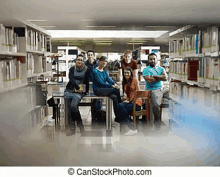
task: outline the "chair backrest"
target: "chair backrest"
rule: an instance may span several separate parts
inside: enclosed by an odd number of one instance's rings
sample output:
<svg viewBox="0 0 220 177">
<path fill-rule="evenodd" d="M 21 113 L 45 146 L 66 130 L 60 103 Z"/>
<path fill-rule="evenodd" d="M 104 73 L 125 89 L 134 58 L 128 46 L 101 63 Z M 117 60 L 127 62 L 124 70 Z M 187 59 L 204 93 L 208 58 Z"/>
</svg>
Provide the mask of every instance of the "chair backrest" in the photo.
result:
<svg viewBox="0 0 220 177">
<path fill-rule="evenodd" d="M 150 98 L 150 95 L 151 91 L 134 91 L 134 96 L 135 100 L 138 98 L 142 98 L 142 99 L 146 98 Z"/>
<path fill-rule="evenodd" d="M 144 115 L 148 118 L 146 119 L 149 120 L 149 106 L 151 91 L 135 91 L 134 94 L 134 100 L 138 99 L 139 98 L 147 100 L 147 102 L 145 102 L 146 106 L 145 104 L 145 109 L 139 110 L 141 111 L 136 111 L 136 104 L 134 104 L 133 109 L 133 110 L 132 114 L 134 119 L 135 125 L 136 127 L 136 117 L 134 116 L 139 116 Z"/>
</svg>

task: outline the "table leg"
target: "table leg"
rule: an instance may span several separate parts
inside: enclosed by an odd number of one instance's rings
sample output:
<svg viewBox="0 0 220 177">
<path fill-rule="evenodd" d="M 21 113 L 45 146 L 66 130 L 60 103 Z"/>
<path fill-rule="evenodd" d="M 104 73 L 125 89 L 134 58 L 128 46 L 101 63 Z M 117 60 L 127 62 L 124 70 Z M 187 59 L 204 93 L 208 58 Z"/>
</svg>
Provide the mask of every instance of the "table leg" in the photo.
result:
<svg viewBox="0 0 220 177">
<path fill-rule="evenodd" d="M 107 98 L 106 103 L 107 103 L 106 106 L 106 131 L 111 131 L 112 117 L 112 102 L 110 101 L 113 101 L 109 98 Z"/>
<path fill-rule="evenodd" d="M 108 131 L 109 121 L 109 102 L 107 97 L 106 99 L 106 131 Z"/>
</svg>

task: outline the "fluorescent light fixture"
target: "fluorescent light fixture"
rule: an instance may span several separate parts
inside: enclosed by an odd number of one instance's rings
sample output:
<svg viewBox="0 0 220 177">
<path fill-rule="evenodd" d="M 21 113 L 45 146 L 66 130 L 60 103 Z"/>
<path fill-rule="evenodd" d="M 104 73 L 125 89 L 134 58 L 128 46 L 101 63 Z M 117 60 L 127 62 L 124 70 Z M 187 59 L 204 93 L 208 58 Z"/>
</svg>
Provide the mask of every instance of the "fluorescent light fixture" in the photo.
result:
<svg viewBox="0 0 220 177">
<path fill-rule="evenodd" d="M 87 26 L 85 27 L 92 28 L 115 28 L 117 26 Z"/>
<path fill-rule="evenodd" d="M 80 21 L 95 21 L 92 19 L 83 19 Z"/>
<path fill-rule="evenodd" d="M 27 21 L 40 22 L 46 21 L 48 20 L 27 20 Z"/>
<path fill-rule="evenodd" d="M 109 39 L 110 38 L 129 38 L 130 41 L 130 38 L 156 38 L 168 32 L 169 31 L 134 31 L 116 30 L 47 30 L 51 35 L 54 40 L 65 39 L 74 39 L 78 38 L 82 39 L 89 38 L 93 37 L 93 39 L 100 38 L 106 38 L 105 40 Z"/>
<path fill-rule="evenodd" d="M 129 45 L 133 45 L 134 44 L 135 45 L 142 44 L 144 43 L 126 43 Z"/>
<path fill-rule="evenodd" d="M 57 26 L 39 26 L 42 27 L 47 27 L 52 28 Z"/>
<path fill-rule="evenodd" d="M 143 41 L 139 40 L 141 41 L 136 40 L 134 41 L 129 41 L 129 43 L 133 43 L 132 42 L 136 43 L 141 42 L 147 42 L 149 40 L 144 41 L 146 40 L 141 40 Z"/>
<path fill-rule="evenodd" d="M 109 45 L 113 43 L 111 43 L 95 43 L 98 45 Z"/>
<path fill-rule="evenodd" d="M 95 43 L 106 42 L 112 42 L 112 40 L 110 41 L 95 41 Z"/>
</svg>

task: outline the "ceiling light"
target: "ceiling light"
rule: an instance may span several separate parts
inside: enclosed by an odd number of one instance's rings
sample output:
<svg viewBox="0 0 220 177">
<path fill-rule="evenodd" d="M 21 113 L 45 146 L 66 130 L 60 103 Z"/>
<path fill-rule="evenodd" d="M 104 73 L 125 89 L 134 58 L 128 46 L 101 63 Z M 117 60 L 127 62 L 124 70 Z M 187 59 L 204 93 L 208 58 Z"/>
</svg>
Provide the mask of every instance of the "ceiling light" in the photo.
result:
<svg viewBox="0 0 220 177">
<path fill-rule="evenodd" d="M 40 21 L 38 22 L 48 21 L 46 20 L 26 20 L 29 21 L 37 21 L 35 22 Z"/>
<path fill-rule="evenodd" d="M 82 19 L 82 21 L 95 21 L 92 19 Z"/>
<path fill-rule="evenodd" d="M 51 27 L 52 28 L 57 26 L 39 26 L 42 27 L 46 27 L 44 28 L 49 27 L 50 28 Z"/>
<path fill-rule="evenodd" d="M 95 41 L 96 43 L 99 42 L 97 43 L 104 42 L 113 42 L 111 41 Z"/>
<path fill-rule="evenodd" d="M 95 43 L 98 45 L 109 45 L 113 43 L 111 43 Z"/>
<path fill-rule="evenodd" d="M 98 28 L 96 27 L 101 28 L 115 28 L 117 26 L 87 26 L 85 27 L 92 28 Z"/>
<path fill-rule="evenodd" d="M 133 43 L 134 42 L 134 43 L 143 42 L 147 42 L 147 39 L 146 41 L 142 40 L 141 42 L 141 40 L 139 41 L 135 40 L 135 41 L 129 41 L 129 43 Z"/>
<path fill-rule="evenodd" d="M 142 44 L 144 43 L 126 43 L 129 45 L 132 45 L 135 44 L 133 45 Z"/>
</svg>

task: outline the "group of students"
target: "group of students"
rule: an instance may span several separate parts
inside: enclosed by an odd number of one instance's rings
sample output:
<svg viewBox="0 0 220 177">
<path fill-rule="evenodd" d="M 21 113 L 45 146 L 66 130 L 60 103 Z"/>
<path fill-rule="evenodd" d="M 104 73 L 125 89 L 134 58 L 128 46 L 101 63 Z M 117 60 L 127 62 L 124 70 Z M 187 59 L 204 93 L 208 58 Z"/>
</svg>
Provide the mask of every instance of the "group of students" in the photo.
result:
<svg viewBox="0 0 220 177">
<path fill-rule="evenodd" d="M 70 128 L 67 137 L 75 134 L 76 125 L 74 124 L 76 123 L 80 130 L 80 134 L 84 132 L 84 127 L 82 121 L 81 115 L 79 111 L 78 106 L 83 96 L 89 94 L 89 81 L 93 82 L 93 90 L 95 95 L 100 96 L 107 96 L 113 100 L 113 109 L 116 116 L 120 123 L 124 123 L 129 127 L 129 131 L 124 135 L 134 135 L 138 133 L 134 126 L 130 115 L 132 111 L 134 102 L 134 91 L 139 90 L 138 73 L 138 66 L 136 61 L 132 59 L 132 51 L 128 50 L 124 52 L 124 57 L 121 61 L 121 65 L 119 69 L 120 77 L 120 81 L 122 81 L 122 85 L 124 93 L 125 93 L 122 99 L 119 92 L 120 88 L 115 81 L 112 80 L 109 75 L 105 68 L 107 64 L 107 56 L 102 56 L 98 59 L 99 60 L 95 59 L 95 55 L 94 51 L 90 50 L 87 53 L 88 60 L 85 61 L 85 54 L 78 54 L 76 61 L 76 65 L 70 68 L 69 75 L 69 81 L 66 87 L 65 93 L 65 97 L 69 110 L 68 119 Z M 165 81 L 167 76 L 164 69 L 156 66 L 157 56 L 153 53 L 149 55 L 149 63 L 150 65 L 143 70 L 143 76 L 146 81 L 146 90 L 152 90 L 152 95 L 151 95 L 153 107 L 153 111 L 155 118 L 155 123 L 160 122 L 160 111 L 159 106 L 161 103 L 162 98 L 164 94 L 161 88 L 161 81 Z M 102 105 L 100 99 L 94 99 L 93 104 L 95 105 L 93 113 L 94 114 L 101 109 Z M 136 99 L 135 101 L 136 109 L 138 112 L 143 104 L 142 99 Z M 79 86 L 83 84 L 87 85 L 84 93 L 83 89 Z"/>
</svg>

